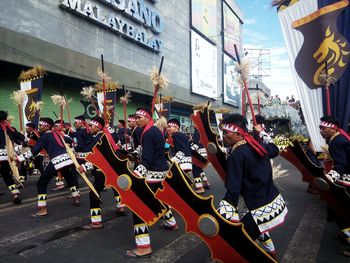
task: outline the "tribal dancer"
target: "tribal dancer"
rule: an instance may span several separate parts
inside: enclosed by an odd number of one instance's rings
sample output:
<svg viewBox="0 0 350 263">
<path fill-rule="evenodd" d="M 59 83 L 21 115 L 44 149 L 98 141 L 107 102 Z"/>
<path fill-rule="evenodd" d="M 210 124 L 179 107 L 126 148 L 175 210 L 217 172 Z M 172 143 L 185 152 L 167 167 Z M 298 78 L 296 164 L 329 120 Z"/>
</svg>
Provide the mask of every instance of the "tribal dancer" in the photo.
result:
<svg viewBox="0 0 350 263">
<path fill-rule="evenodd" d="M 268 153 L 264 147 L 260 144 L 251 136 L 247 133 L 247 120 L 241 115 L 235 113 L 224 118 L 222 122 L 223 126 L 223 135 L 224 141 L 230 153 L 227 159 L 227 178 L 225 184 L 227 190 L 224 198 L 220 202 L 218 212 L 225 218 L 233 222 L 242 221 L 249 235 L 254 239 L 258 238 L 262 245 L 273 258 L 276 258 L 276 251 L 268 231 L 283 223 L 287 213 L 287 209 L 284 200 L 273 183 L 272 170 Z M 237 209 L 238 201 L 240 195 L 243 197 L 246 207 L 240 215 Z M 263 136 L 269 136 L 265 133 L 261 133 L 262 129 L 260 125 L 253 127 Z M 264 143 L 274 143 L 270 140 L 264 138 Z"/>
<path fill-rule="evenodd" d="M 27 146 L 31 149 L 32 149 L 40 138 L 40 134 L 38 130 L 36 129 L 34 124 L 31 122 L 30 122 L 26 124 L 26 128 Z M 44 167 L 43 166 L 43 157 L 46 153 L 45 152 L 41 152 L 40 154 L 35 157 L 33 161 L 34 165 L 34 169 L 37 169 L 42 175 Z"/>
<path fill-rule="evenodd" d="M 150 109 L 144 108 L 138 108 L 135 115 L 138 126 L 143 128 L 141 139 L 141 145 L 142 149 L 141 154 L 141 162 L 135 169 L 133 173 L 138 177 L 145 178 L 147 183 L 153 191 L 156 191 L 166 176 L 168 171 L 168 166 L 164 150 L 165 141 L 163 135 L 159 129 L 153 125 L 154 123 L 152 118 Z M 150 257 L 152 253 L 151 242 L 150 240 L 149 229 L 146 223 L 133 212 L 134 229 L 136 248 L 127 251 L 127 256 L 136 258 L 137 257 Z M 177 224 L 170 209 L 169 208 L 163 217 L 164 221 L 161 227 L 168 230 L 177 230 L 178 228 Z"/>
<path fill-rule="evenodd" d="M 193 165 L 193 170 L 192 172 L 195 183 L 195 189 L 196 193 L 202 193 L 206 190 L 203 189 L 209 189 L 210 187 L 209 181 L 203 169 L 194 164 Z M 200 134 L 197 128 L 197 127 L 194 126 L 194 131 L 192 137 L 192 139 L 191 148 L 196 151 L 205 158 L 207 158 L 207 152 L 203 144 L 200 143 Z"/>
<path fill-rule="evenodd" d="M 190 144 L 189 139 L 185 134 L 180 131 L 180 124 L 179 120 L 175 119 L 170 119 L 167 124 L 167 131 L 170 136 L 171 136 L 172 146 L 172 151 L 171 149 L 172 156 L 171 161 L 176 162 L 185 173 L 188 173 L 192 171 L 191 147 Z"/>
<path fill-rule="evenodd" d="M 89 194 L 90 204 L 90 215 L 91 223 L 83 226 L 84 230 L 92 230 L 99 229 L 103 228 L 101 208 L 100 205 L 100 201 L 91 190 Z M 90 131 L 92 138 L 89 144 L 84 147 L 86 151 L 90 152 L 95 145 L 99 140 L 104 133 L 108 132 L 103 118 L 97 116 L 92 118 L 89 124 Z M 79 168 L 79 171 L 82 172 L 91 171 L 91 172 L 95 179 L 93 185 L 99 195 L 105 186 L 105 177 L 101 171 L 88 162 L 84 162 Z M 115 198 L 116 206 L 116 214 L 120 216 L 126 215 L 125 209 L 125 205 L 121 204 L 121 199 L 117 191 L 113 188 Z"/>
<path fill-rule="evenodd" d="M 331 170 L 325 175 L 331 182 L 339 185 L 344 186 L 348 189 L 350 185 L 350 137 L 343 130 L 339 128 L 339 123 L 334 117 L 330 116 L 325 116 L 321 118 L 321 123 L 319 127 L 322 137 L 326 139 L 326 141 L 329 146 L 329 153 L 333 161 L 333 166 Z M 334 219 L 347 242 L 350 246 L 350 226 L 347 220 L 330 208 L 328 208 L 328 212 L 331 213 L 331 217 Z M 350 257 L 350 251 L 343 251 L 343 254 L 348 257 Z"/>
<path fill-rule="evenodd" d="M 46 166 L 37 183 L 38 197 L 38 211 L 31 216 L 36 217 L 43 217 L 48 215 L 46 199 L 47 201 L 47 186 L 51 179 L 59 172 L 60 172 L 67 182 L 69 188 L 75 205 L 80 205 L 80 195 L 77 178 L 73 171 L 74 167 L 73 163 L 66 151 L 62 134 L 57 131 L 53 130 L 54 122 L 51 118 L 40 118 L 39 125 L 39 129 L 42 134 L 34 147 L 30 151 L 26 153 L 26 158 L 30 159 L 39 154 L 42 150 L 46 151 L 51 161 Z"/>
<path fill-rule="evenodd" d="M 19 197 L 20 193 L 16 184 L 13 179 L 11 169 L 9 164 L 8 155 L 6 148 L 6 144 L 5 131 L 10 139 L 12 143 L 20 144 L 24 141 L 25 137 L 13 127 L 9 123 L 7 120 L 8 114 L 4 111 L 0 111 L 0 173 L 4 180 L 8 188 L 12 194 L 14 204 L 20 204 L 21 200 Z"/>
</svg>

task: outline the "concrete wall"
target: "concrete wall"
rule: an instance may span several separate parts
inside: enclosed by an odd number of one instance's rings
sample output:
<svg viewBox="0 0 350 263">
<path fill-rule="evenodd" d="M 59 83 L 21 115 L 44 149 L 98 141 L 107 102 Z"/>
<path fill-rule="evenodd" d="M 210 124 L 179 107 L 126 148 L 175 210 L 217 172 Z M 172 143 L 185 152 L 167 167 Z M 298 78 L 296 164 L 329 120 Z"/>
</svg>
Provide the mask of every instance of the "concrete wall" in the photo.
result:
<svg viewBox="0 0 350 263">
<path fill-rule="evenodd" d="M 154 5 L 145 0 L 147 5 L 157 10 L 164 19 L 164 30 L 158 35 L 164 44 L 163 51 L 159 54 L 144 48 L 126 39 L 66 10 L 59 7 L 61 0 L 14 0 L 8 1 L 0 0 L 1 17 L 0 22 L 0 60 L 30 66 L 37 64 L 44 66 L 48 71 L 91 81 L 98 81 L 97 70 L 100 65 L 100 55 L 104 54 L 105 70 L 113 79 L 123 84 L 130 90 L 144 94 L 151 94 L 153 90 L 149 78 L 149 73 L 153 65 L 158 67 L 163 54 L 165 58 L 163 72 L 170 81 L 169 90 L 161 92 L 165 95 L 174 96 L 177 102 L 188 104 L 201 103 L 207 99 L 190 93 L 190 0 L 179 0 L 160 1 Z M 218 43 L 218 84 L 219 94 L 221 94 L 222 84 L 222 56 L 220 39 Z M 218 0 L 218 30 L 219 35 L 221 22 L 221 4 Z M 99 2 L 101 7 L 111 12 L 116 11 L 96 0 L 89 0 L 93 3 Z M 84 4 L 85 0 L 81 0 Z"/>
</svg>

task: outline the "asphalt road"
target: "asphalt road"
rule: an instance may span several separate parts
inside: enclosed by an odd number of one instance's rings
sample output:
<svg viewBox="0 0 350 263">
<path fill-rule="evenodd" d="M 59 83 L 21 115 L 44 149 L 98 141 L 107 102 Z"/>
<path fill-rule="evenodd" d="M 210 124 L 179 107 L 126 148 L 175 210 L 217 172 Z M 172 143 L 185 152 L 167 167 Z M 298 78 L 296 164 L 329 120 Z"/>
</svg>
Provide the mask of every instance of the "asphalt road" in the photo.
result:
<svg viewBox="0 0 350 263">
<path fill-rule="evenodd" d="M 114 212 L 112 190 L 102 192 L 102 215 L 104 223 L 104 228 L 100 230 L 88 231 L 83 230 L 82 226 L 89 222 L 89 209 L 88 190 L 82 182 L 82 206 L 74 207 L 71 200 L 67 199 L 68 191 L 53 192 L 54 181 L 49 185 L 48 202 L 49 215 L 45 218 L 31 218 L 30 214 L 36 211 L 36 183 L 37 177 L 31 176 L 22 191 L 23 204 L 15 206 L 11 202 L 11 197 L 0 178 L 0 191 L 5 191 L 5 195 L 0 196 L 0 262 L 8 263 L 35 262 L 59 263 L 72 262 L 76 263 L 117 262 L 136 261 L 125 257 L 125 251 L 134 246 L 132 217 L 130 213 L 125 217 L 117 217 Z M 335 224 L 326 221 L 326 205 L 315 195 L 306 193 L 307 184 L 302 182 L 300 173 L 289 163 L 278 157 L 275 164 L 282 163 L 282 168 L 288 170 L 289 175 L 275 181 L 287 203 L 289 211 L 285 224 L 271 232 L 278 254 L 279 262 L 350 262 L 350 258 L 343 257 L 340 252 L 347 247 L 336 240 L 337 228 Z M 150 228 L 153 253 L 151 259 L 138 259 L 139 262 L 212 262 L 209 249 L 196 235 L 184 233 L 185 223 L 177 213 L 175 216 L 179 224 L 179 231 L 171 232 L 160 229 L 158 223 Z M 211 183 L 211 188 L 205 195 L 211 194 L 215 196 L 215 203 L 218 203 L 224 194 L 223 184 L 212 168 L 208 166 L 207 173 Z"/>
</svg>

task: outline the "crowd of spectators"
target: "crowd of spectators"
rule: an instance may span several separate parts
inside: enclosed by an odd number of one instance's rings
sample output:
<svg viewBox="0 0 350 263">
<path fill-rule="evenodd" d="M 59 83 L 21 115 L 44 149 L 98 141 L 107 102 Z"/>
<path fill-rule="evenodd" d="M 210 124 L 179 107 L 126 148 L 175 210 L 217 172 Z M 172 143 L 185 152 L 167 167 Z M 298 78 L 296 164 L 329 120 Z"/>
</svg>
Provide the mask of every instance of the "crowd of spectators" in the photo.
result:
<svg viewBox="0 0 350 263">
<path fill-rule="evenodd" d="M 300 102 L 298 100 L 297 102 L 292 94 L 291 97 L 287 96 L 285 100 L 281 100 L 281 98 L 277 95 L 274 96 L 271 96 L 269 99 L 268 104 L 271 105 L 287 104 L 294 107 L 295 106 Z"/>
</svg>

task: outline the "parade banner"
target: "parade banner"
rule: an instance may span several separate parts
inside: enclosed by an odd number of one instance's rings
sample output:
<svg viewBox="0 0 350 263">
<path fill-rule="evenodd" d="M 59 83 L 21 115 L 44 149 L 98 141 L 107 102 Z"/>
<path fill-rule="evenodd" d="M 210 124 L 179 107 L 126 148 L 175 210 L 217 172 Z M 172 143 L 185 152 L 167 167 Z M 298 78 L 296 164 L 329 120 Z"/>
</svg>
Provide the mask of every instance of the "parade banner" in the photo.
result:
<svg viewBox="0 0 350 263">
<path fill-rule="evenodd" d="M 168 120 L 170 117 L 171 107 L 171 103 L 170 101 L 166 101 L 164 102 L 155 104 L 156 112 L 160 115 L 164 117 Z M 160 117 L 159 115 L 158 117 Z"/>
<path fill-rule="evenodd" d="M 342 36 L 338 30 L 336 23 L 341 12 L 345 9 L 348 4 L 344 1 L 339 2 L 319 9 L 315 12 L 298 20 L 293 22 L 292 26 L 303 34 L 304 40 L 303 44 L 295 60 L 295 67 L 298 74 L 309 88 L 314 88 L 321 87 L 325 84 L 320 81 L 320 76 L 326 69 L 332 77 L 337 80 L 342 76 L 350 60 L 350 45 L 344 36 Z"/>
<path fill-rule="evenodd" d="M 223 99 L 224 103 L 237 107 L 241 104 L 241 89 L 239 86 L 238 78 L 238 74 L 236 70 L 235 71 L 236 62 L 231 58 L 228 55 L 224 54 L 224 90 L 223 95 L 224 93 Z"/>
<path fill-rule="evenodd" d="M 212 41 L 217 42 L 218 33 L 217 30 L 217 0 L 191 0 L 192 27 L 195 28 Z"/>
<path fill-rule="evenodd" d="M 320 135 L 318 126 L 320 122 L 320 118 L 326 113 L 326 97 L 324 89 L 310 89 L 319 86 L 318 80 L 320 73 L 327 65 L 328 69 L 328 73 L 336 82 L 331 88 L 331 114 L 339 120 L 342 128 L 347 129 L 349 118 L 350 120 L 350 107 L 348 103 L 350 99 L 350 70 L 348 66 L 350 48 L 348 43 L 350 36 L 349 28 L 350 18 L 350 12 L 348 4 L 348 0 L 339 1 L 331 0 L 325 0 L 293 1 L 289 0 L 278 6 L 278 13 L 288 52 L 292 71 L 298 94 L 303 109 L 303 113 L 309 133 L 315 147 L 316 151 L 321 151 L 324 144 L 324 140 Z M 311 56 L 305 55 L 308 51 Z M 304 55 L 307 62 L 302 59 Z"/>
<path fill-rule="evenodd" d="M 107 123 L 111 126 L 109 127 L 113 127 L 114 123 L 115 108 L 116 108 L 117 89 L 109 89 L 107 90 L 106 91 L 106 103 L 108 111 L 107 112 Z M 99 109 L 99 112 L 104 112 L 104 98 L 103 91 L 98 91 L 96 95 L 97 97 L 97 101 Z"/>
<path fill-rule="evenodd" d="M 192 30 L 191 33 L 191 65 L 192 87 L 192 92 L 206 97 L 215 99 L 218 97 L 217 80 L 217 50 L 215 46 L 211 44 L 202 37 L 199 34 Z"/>
<path fill-rule="evenodd" d="M 25 97 L 22 110 L 23 112 L 23 118 L 24 124 L 28 123 L 29 122 L 33 122 L 36 128 L 38 127 L 39 117 L 40 117 L 35 104 L 36 102 L 41 101 L 42 91 L 43 77 L 39 77 L 31 79 L 20 82 L 20 89 L 25 92 L 27 96 Z"/>
<path fill-rule="evenodd" d="M 348 62 L 346 68 L 344 72 L 339 78 L 335 84 L 330 88 L 331 110 L 332 115 L 336 117 L 340 121 L 340 125 L 344 130 L 348 130 L 348 125 L 350 118 L 350 103 L 349 105 L 350 97 L 350 67 Z M 340 34 L 345 37 L 348 43 L 350 42 L 350 8 L 349 1 L 322 0 L 318 0 L 319 7 L 323 7 L 328 6 L 336 2 L 340 5 L 345 5 L 346 3 L 346 8 L 342 11 L 337 20 L 337 28 Z M 325 101 L 325 95 L 324 97 L 323 104 L 325 109 L 326 102 Z M 350 50 L 349 45 L 347 45 L 347 53 Z"/>
<path fill-rule="evenodd" d="M 314 12 L 318 9 L 318 5 L 317 0 L 305 1 L 294 1 L 291 0 L 287 1 L 283 1 L 283 4 L 278 6 L 278 14 L 287 49 L 292 72 L 296 89 L 303 111 L 304 118 L 312 141 L 316 151 L 321 151 L 324 144 L 324 139 L 321 137 L 318 126 L 320 122 L 320 118 L 323 116 L 322 93 L 321 89 L 310 89 L 299 76 L 294 67 L 294 63 L 297 55 L 302 47 L 304 40 L 303 35 L 292 27 L 293 22 Z"/>
</svg>

